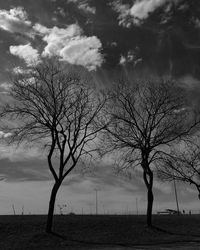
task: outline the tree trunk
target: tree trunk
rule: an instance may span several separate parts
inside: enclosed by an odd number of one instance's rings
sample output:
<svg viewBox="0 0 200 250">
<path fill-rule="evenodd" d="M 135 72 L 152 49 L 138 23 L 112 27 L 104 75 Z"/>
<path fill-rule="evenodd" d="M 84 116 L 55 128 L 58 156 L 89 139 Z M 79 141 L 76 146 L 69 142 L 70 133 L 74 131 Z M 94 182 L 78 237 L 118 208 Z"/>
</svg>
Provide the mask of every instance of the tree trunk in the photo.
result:
<svg viewBox="0 0 200 250">
<path fill-rule="evenodd" d="M 48 214 L 47 218 L 46 227 L 46 231 L 47 233 L 51 233 L 52 232 L 53 220 L 54 211 L 56 196 L 59 188 L 61 184 L 57 182 L 56 182 L 53 187 L 51 193 L 49 204 Z"/>
<path fill-rule="evenodd" d="M 153 187 L 153 173 L 148 166 L 148 171 L 146 171 L 147 167 L 143 167 L 144 171 L 143 173 L 143 177 L 145 184 L 147 188 L 147 225 L 148 227 L 152 227 L 152 217 L 153 201 L 154 200 L 153 193 L 152 189 Z"/>
<path fill-rule="evenodd" d="M 152 214 L 153 202 L 154 198 L 153 196 L 152 187 L 150 187 L 148 188 L 147 199 L 147 203 L 148 201 L 147 208 L 147 225 L 148 227 L 152 227 Z"/>
</svg>

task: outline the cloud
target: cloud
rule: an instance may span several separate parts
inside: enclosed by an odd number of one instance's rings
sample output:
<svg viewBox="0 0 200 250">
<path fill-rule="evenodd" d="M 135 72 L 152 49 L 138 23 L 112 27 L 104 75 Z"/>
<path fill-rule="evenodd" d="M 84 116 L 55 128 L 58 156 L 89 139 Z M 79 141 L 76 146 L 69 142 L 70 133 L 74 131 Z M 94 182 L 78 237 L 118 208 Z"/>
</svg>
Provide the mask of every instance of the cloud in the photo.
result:
<svg viewBox="0 0 200 250">
<path fill-rule="evenodd" d="M 3 89 L 5 91 L 9 91 L 12 85 L 13 84 L 10 84 L 6 82 L 5 82 L 1 84 L 0 85 L 0 89 Z"/>
<path fill-rule="evenodd" d="M 21 7 L 17 7 L 9 10 L 0 10 L 0 29 L 13 33 L 18 33 L 34 38 L 36 35 L 41 37 L 41 39 L 47 43 L 42 54 L 44 56 L 59 56 L 61 60 L 66 61 L 71 64 L 80 65 L 85 67 L 89 70 L 94 70 L 103 63 L 103 59 L 100 50 L 102 46 L 101 41 L 95 36 L 89 37 L 83 36 L 83 32 L 81 28 L 76 24 L 72 24 L 65 28 L 57 28 L 59 27 L 48 28 L 38 23 L 33 24 L 28 20 L 28 16 L 25 10 Z M 38 50 L 32 47 L 30 43 L 24 45 L 10 46 L 10 53 L 20 58 L 25 60 L 27 66 L 30 66 L 38 62 L 39 62 L 39 54 Z M 78 1 L 73 2 L 78 4 L 78 8 L 83 9 L 86 11 L 95 13 L 95 9 L 89 6 L 89 4 L 85 1 L 78 2 Z"/>
<path fill-rule="evenodd" d="M 73 25 L 69 25 L 66 29 L 56 27 L 56 26 L 49 30 L 45 36 L 44 35 L 43 39 L 46 43 L 47 41 L 47 45 L 44 50 L 43 55 L 58 55 L 60 50 L 64 48 L 66 45 L 72 38 L 80 36 L 82 32 L 79 26 L 75 24 L 71 24 Z M 44 28 L 42 31 L 45 32 Z"/>
<path fill-rule="evenodd" d="M 37 159 L 39 160 L 44 158 L 46 152 L 42 149 L 41 145 L 36 144 L 38 145 L 31 146 L 27 144 L 23 143 L 19 145 L 13 144 L 12 145 L 5 142 L 1 141 L 0 146 L 0 160 L 5 159 L 7 159 L 12 162 L 25 161 L 27 161 L 33 159 Z M 4 127 L 12 125 L 12 121 L 9 121 L 5 120 L 7 121 L 2 121 L 2 123 Z"/>
<path fill-rule="evenodd" d="M 33 29 L 35 34 L 42 36 L 43 36 L 49 33 L 50 31 L 50 29 L 44 26 L 39 23 L 34 23 L 36 24 L 32 27 Z"/>
<path fill-rule="evenodd" d="M 87 13 L 95 14 L 96 12 L 96 8 L 89 6 L 86 2 L 84 3 L 85 2 L 80 2 L 78 6 L 79 9 L 82 10 Z"/>
<path fill-rule="evenodd" d="M 186 75 L 182 76 L 179 80 L 181 84 L 182 83 L 184 87 L 186 87 L 188 89 L 192 90 L 199 91 L 200 81 L 200 80 L 191 75 Z"/>
<path fill-rule="evenodd" d="M 39 62 L 39 55 L 38 51 L 31 46 L 29 42 L 28 44 L 24 45 L 12 46 L 10 46 L 10 53 L 13 55 L 17 56 L 22 59 L 24 59 L 27 65 L 30 66 L 34 64 Z"/>
<path fill-rule="evenodd" d="M 4 82 L 0 84 L 0 101 L 1 105 L 5 102 L 3 101 L 8 101 L 8 97 L 10 94 L 10 89 L 12 86 L 13 85 L 8 83 L 8 82 Z M 1 138 L 1 134 L 0 136 Z"/>
<path fill-rule="evenodd" d="M 62 16 L 62 17 L 66 17 L 66 14 L 63 8 L 61 7 L 57 7 L 57 9 L 53 12 L 56 14 L 58 14 Z"/>
<path fill-rule="evenodd" d="M 24 159 L 12 161 L 7 158 L 1 159 L 0 158 L 0 162 L 2 165 L 1 172 L 1 176 L 5 176 L 3 177 L 8 181 L 31 181 L 50 180 L 52 176 L 51 175 L 48 169 L 47 165 L 46 160 L 38 159 L 33 157 L 29 159 L 25 160 Z"/>
<path fill-rule="evenodd" d="M 96 36 L 88 37 L 82 35 L 82 31 L 80 27 L 75 24 L 71 24 L 66 29 L 55 27 L 49 30 L 48 34 L 46 34 L 43 38 L 44 41 L 47 42 L 47 46 L 45 47 L 42 56 L 59 56 L 64 61 L 66 61 L 71 64 L 80 65 L 85 67 L 89 70 L 94 70 L 102 64 L 103 60 L 102 56 L 100 52 L 102 45 L 100 41 Z M 46 30 L 42 29 L 44 32 Z"/>
<path fill-rule="evenodd" d="M 15 67 L 12 69 L 12 71 L 15 75 L 16 74 L 27 74 L 31 73 L 31 69 L 26 69 L 19 66 Z"/>
<path fill-rule="evenodd" d="M 26 11 L 21 7 L 17 7 L 9 10 L 0 10 L 0 29 L 13 33 L 18 33 L 22 34 L 26 33 L 30 35 L 28 36 L 31 36 L 31 33 L 29 33 L 31 26 L 31 22 L 28 19 Z"/>
<path fill-rule="evenodd" d="M 112 171 L 112 166 L 106 165 L 99 165 L 93 174 L 82 175 L 74 172 L 66 178 L 57 196 L 57 204 L 67 204 L 67 212 L 70 212 L 73 207 L 73 212 L 80 213 L 80 208 L 83 208 L 84 212 L 91 213 L 91 210 L 95 212 L 95 189 L 98 189 L 98 202 L 99 213 L 111 212 L 111 213 L 132 212 L 136 212 L 136 197 L 138 204 L 139 212 L 145 212 L 146 208 L 146 189 L 141 174 L 134 172 L 132 178 L 128 179 L 120 175 L 114 175 Z M 29 204 L 35 203 L 34 202 L 39 190 L 40 194 L 35 208 L 40 211 L 45 206 L 47 206 L 51 189 L 53 185 L 52 176 L 49 171 L 47 162 L 45 158 L 32 155 L 24 159 L 23 154 L 16 159 L 0 158 L 1 174 L 5 181 L 0 182 L 1 188 L 1 197 L 5 197 L 5 200 L 12 200 L 12 203 L 17 205 L 17 200 L 20 204 L 24 204 L 27 211 L 29 205 L 32 212 L 33 207 Z M 154 192 L 155 196 L 154 211 L 161 210 L 168 208 L 173 208 L 175 205 L 173 183 L 162 183 L 156 180 L 154 181 Z M 181 207 L 191 209 L 196 198 L 196 192 L 184 190 L 189 186 L 177 183 L 177 189 L 179 197 L 182 203 Z M 47 211 L 47 207 L 46 210 L 42 211 L 43 213 Z M 31 155 L 33 153 L 31 149 L 30 151 Z M 192 202 L 190 206 L 188 202 Z M 0 214 L 2 209 L 1 207 Z"/>
<path fill-rule="evenodd" d="M 103 58 L 100 52 L 102 45 L 100 40 L 96 36 L 88 37 L 84 36 L 81 28 L 76 24 L 72 24 L 65 28 L 59 28 L 55 26 L 52 28 L 48 28 L 38 23 L 36 23 L 32 28 L 31 34 L 41 36 L 42 40 L 48 44 L 44 48 L 42 56 L 59 56 L 61 60 L 65 61 L 71 64 L 84 66 L 89 70 L 94 70 L 98 67 L 103 63 Z M 30 66 L 40 61 L 39 58 L 40 56 L 38 50 L 33 48 L 29 43 L 25 45 L 10 46 L 10 53 L 22 59 L 24 59 L 28 66 Z"/>
<path fill-rule="evenodd" d="M 84 11 L 85 13 L 94 14 L 96 13 L 96 8 L 89 5 L 89 4 L 87 0 L 68 0 L 68 3 L 73 2 L 71 3 L 77 4 L 78 9 Z"/>
<path fill-rule="evenodd" d="M 112 8 L 112 9 L 118 13 L 119 13 L 118 19 L 119 21 L 119 25 L 121 25 L 125 27 L 130 28 L 132 23 L 133 22 L 131 17 L 130 14 L 130 5 L 126 4 L 121 4 L 123 3 L 119 0 L 115 1 L 114 1 L 110 4 Z"/>
<path fill-rule="evenodd" d="M 166 4 L 168 4 L 167 7 L 168 7 L 165 11 L 165 12 L 169 12 L 171 8 L 169 4 L 170 4 L 174 3 L 175 4 L 180 1 L 178 0 L 173 1 L 171 0 L 139 0 L 135 1 L 133 5 L 131 6 L 128 4 L 124 4 L 119 0 L 111 3 L 112 8 L 117 12 L 119 13 L 118 20 L 119 18 L 119 25 L 126 26 L 124 27 L 130 28 L 132 24 L 137 25 L 141 24 L 142 21 L 148 18 L 150 13 L 154 12 L 157 8 L 164 6 Z"/>
<path fill-rule="evenodd" d="M 129 64 L 127 63 L 131 63 L 134 67 L 141 63 L 142 63 L 143 60 L 142 59 L 139 54 L 140 54 L 140 50 L 137 46 L 134 50 L 129 50 L 126 55 L 121 55 L 120 58 L 119 64 L 124 65 Z"/>
<path fill-rule="evenodd" d="M 198 18 L 193 18 L 192 20 L 194 24 L 197 29 L 200 29 L 200 19 Z"/>
<path fill-rule="evenodd" d="M 63 59 L 63 60 L 67 61 L 72 64 L 82 65 L 90 70 L 95 70 L 97 66 L 101 66 L 103 60 L 99 52 L 99 48 L 101 47 L 101 43 L 97 37 L 93 36 L 91 37 L 79 37 L 70 41 L 69 42 L 61 51 L 60 49 L 60 55 Z"/>
<path fill-rule="evenodd" d="M 165 182 L 165 183 L 162 182 L 155 179 L 154 181 L 154 185 L 153 185 L 157 192 L 160 192 L 162 194 L 168 194 L 172 193 L 172 185 L 169 185 L 171 184 Z"/>
<path fill-rule="evenodd" d="M 2 131 L 0 131 L 0 138 L 6 138 L 12 135 L 11 133 L 6 133 Z"/>
<path fill-rule="evenodd" d="M 170 0 L 144 0 L 140 1 L 136 1 L 135 3 L 130 10 L 130 15 L 134 17 L 136 19 L 135 21 L 137 22 L 137 19 L 142 20 L 147 18 L 151 12 L 155 11 L 158 7 L 160 7 L 169 1 Z"/>
<path fill-rule="evenodd" d="M 121 55 L 120 58 L 119 64 L 124 65 L 126 64 L 126 60 L 125 56 Z"/>
</svg>

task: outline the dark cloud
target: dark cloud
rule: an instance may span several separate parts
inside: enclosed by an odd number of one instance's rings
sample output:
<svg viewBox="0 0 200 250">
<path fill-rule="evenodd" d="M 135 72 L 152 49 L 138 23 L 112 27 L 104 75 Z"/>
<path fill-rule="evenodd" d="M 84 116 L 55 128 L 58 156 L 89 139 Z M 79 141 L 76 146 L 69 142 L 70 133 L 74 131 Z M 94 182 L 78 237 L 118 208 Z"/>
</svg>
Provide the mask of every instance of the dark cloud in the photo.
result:
<svg viewBox="0 0 200 250">
<path fill-rule="evenodd" d="M 23 181 L 43 181 L 52 179 L 50 173 L 48 169 L 46 160 L 44 160 L 36 158 L 32 158 L 25 160 L 21 160 L 12 161 L 7 158 L 3 158 L 5 159 L 0 159 L 0 170 L 1 176 L 5 178 L 7 182 L 12 181 L 16 181 L 14 182 Z"/>
</svg>

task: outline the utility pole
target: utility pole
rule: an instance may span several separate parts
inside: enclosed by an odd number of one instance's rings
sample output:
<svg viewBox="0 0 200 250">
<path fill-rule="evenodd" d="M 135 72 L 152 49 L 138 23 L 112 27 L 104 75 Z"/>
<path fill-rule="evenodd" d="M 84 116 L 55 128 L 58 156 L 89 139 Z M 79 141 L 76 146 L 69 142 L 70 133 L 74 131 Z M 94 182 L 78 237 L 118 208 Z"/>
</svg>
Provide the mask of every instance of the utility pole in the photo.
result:
<svg viewBox="0 0 200 250">
<path fill-rule="evenodd" d="M 138 200 L 136 196 L 136 213 L 138 216 Z"/>
<path fill-rule="evenodd" d="M 95 189 L 96 197 L 96 215 L 98 215 L 98 189 Z"/>
<path fill-rule="evenodd" d="M 179 215 L 180 210 L 179 209 L 179 205 L 178 200 L 177 191 L 175 179 L 173 179 L 174 183 L 175 199 L 176 199 L 177 211 Z"/>
<path fill-rule="evenodd" d="M 22 215 L 24 215 L 24 204 L 22 207 Z"/>
<path fill-rule="evenodd" d="M 16 215 L 14 204 L 12 204 L 12 207 L 14 215 Z"/>
</svg>

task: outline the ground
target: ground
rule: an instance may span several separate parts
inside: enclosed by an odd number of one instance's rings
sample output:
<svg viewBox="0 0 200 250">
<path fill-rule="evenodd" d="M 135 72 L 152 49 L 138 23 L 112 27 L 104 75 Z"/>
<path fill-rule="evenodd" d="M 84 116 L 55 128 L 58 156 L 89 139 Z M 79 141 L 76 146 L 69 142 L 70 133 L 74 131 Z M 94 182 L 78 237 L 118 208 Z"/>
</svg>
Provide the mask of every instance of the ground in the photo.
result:
<svg viewBox="0 0 200 250">
<path fill-rule="evenodd" d="M 174 249 L 186 250 L 191 249 L 195 250 L 200 249 L 200 215 L 155 215 L 153 218 L 154 229 L 150 229 L 146 227 L 146 216 L 135 216 L 129 215 L 125 216 L 97 215 L 75 215 L 55 216 L 54 223 L 54 234 L 47 234 L 44 232 L 46 219 L 46 216 L 34 215 L 22 215 L 16 216 L 0 216 L 0 250 L 53 250 L 57 249 L 62 250 L 82 249 L 93 250 L 110 250 L 151 249 L 155 250 Z"/>
</svg>

